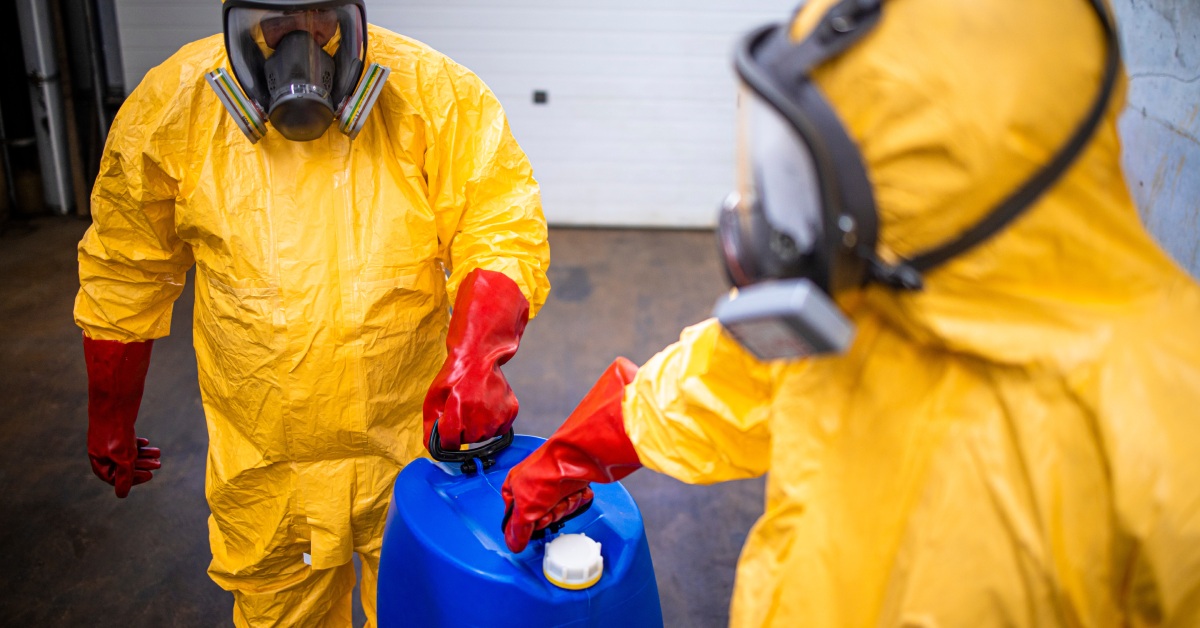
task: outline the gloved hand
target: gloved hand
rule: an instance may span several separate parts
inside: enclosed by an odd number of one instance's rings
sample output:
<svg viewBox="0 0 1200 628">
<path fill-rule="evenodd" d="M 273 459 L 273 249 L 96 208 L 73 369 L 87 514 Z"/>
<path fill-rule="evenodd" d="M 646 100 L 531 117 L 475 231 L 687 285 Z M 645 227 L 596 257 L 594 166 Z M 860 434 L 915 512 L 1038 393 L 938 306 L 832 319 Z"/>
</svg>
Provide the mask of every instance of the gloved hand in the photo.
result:
<svg viewBox="0 0 1200 628">
<path fill-rule="evenodd" d="M 442 448 L 456 451 L 462 444 L 481 442 L 507 432 L 518 412 L 518 401 L 499 367 L 515 355 L 529 318 L 529 303 L 516 283 L 503 273 L 478 269 L 469 274 L 460 286 L 449 327 L 447 341 L 448 354 L 442 368 L 435 378 L 424 401 L 424 443 L 428 446 L 433 425 L 437 422 Z"/>
<path fill-rule="evenodd" d="M 622 405 L 625 387 L 636 376 L 637 366 L 625 358 L 618 358 L 605 372 L 564 423 L 545 443 L 510 471 L 502 488 L 502 496 L 507 506 L 503 525 L 507 545 L 514 553 L 524 550 L 533 532 L 564 518 L 591 500 L 590 482 L 610 483 L 621 479 L 642 466 L 624 428 Z"/>
<path fill-rule="evenodd" d="M 150 447 L 147 439 L 135 437 L 134 427 L 143 392 L 153 341 L 136 343 L 96 340 L 84 336 L 84 351 L 87 367 L 89 390 L 87 448 L 93 472 L 104 481 L 114 486 L 118 498 L 126 498 L 132 486 L 150 481 L 153 471 L 161 467 L 159 449 Z"/>
</svg>

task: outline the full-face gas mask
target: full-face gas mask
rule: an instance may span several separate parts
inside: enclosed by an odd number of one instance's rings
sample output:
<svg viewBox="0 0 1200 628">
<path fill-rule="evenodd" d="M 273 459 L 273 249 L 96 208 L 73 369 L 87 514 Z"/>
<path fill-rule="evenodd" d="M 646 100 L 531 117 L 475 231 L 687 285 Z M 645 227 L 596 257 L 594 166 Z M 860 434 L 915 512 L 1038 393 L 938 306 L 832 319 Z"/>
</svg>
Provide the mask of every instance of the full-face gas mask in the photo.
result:
<svg viewBox="0 0 1200 628">
<path fill-rule="evenodd" d="M 374 63 L 365 69 L 367 25 L 363 0 L 286 1 L 282 0 L 225 0 L 223 12 L 226 50 L 233 78 L 223 67 L 206 75 L 209 82 L 230 114 L 252 143 L 266 135 L 266 121 L 289 140 L 310 141 L 321 137 L 337 118 L 340 130 L 353 138 L 360 131 L 391 70 Z"/>
<path fill-rule="evenodd" d="M 979 221 L 952 241 L 890 264 L 877 255 L 879 220 L 873 190 L 859 149 L 811 77 L 813 70 L 857 44 L 883 17 L 883 0 L 844 0 L 834 6 L 803 41 L 792 43 L 787 23 L 763 27 L 746 36 L 735 53 L 735 67 L 740 83 L 737 190 L 728 197 L 719 214 L 718 238 L 729 279 L 736 289 L 718 302 L 714 313 L 727 331 L 760 360 L 791 359 L 845 351 L 853 339 L 854 326 L 833 300 L 836 294 L 878 283 L 896 290 L 922 290 L 924 274 L 968 250 L 1000 231 L 1050 189 L 1088 143 L 1102 120 L 1114 90 L 1120 63 L 1119 48 L 1111 19 L 1101 0 L 1088 0 L 1100 18 L 1107 41 L 1106 69 L 1099 92 L 1089 111 L 1054 157 Z"/>
</svg>

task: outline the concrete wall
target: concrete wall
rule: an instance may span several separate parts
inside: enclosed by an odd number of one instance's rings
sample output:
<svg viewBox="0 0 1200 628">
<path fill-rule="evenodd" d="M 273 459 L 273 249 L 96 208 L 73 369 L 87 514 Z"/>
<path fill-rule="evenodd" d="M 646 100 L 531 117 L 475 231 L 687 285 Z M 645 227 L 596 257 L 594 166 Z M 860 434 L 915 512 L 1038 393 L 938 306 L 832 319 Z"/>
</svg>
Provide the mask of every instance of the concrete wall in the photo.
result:
<svg viewBox="0 0 1200 628">
<path fill-rule="evenodd" d="M 1196 0 L 1113 0 L 1120 26 L 1130 87 L 1127 110 L 1120 123 L 1124 147 L 1124 165 L 1131 190 L 1147 225 L 1173 257 L 1200 278 L 1200 3 Z"/>
</svg>

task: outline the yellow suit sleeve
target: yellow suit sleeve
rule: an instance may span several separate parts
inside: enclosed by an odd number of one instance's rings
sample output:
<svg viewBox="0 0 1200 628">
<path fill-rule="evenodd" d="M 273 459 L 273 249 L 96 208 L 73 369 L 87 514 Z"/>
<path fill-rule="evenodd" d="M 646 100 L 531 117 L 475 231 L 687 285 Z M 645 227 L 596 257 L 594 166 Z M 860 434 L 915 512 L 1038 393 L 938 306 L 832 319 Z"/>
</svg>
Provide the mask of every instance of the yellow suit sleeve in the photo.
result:
<svg viewBox="0 0 1200 628">
<path fill-rule="evenodd" d="M 771 437 L 769 424 L 773 391 L 770 368 L 756 360 L 722 330 L 717 320 L 709 320 L 684 330 L 678 342 L 668 347 L 642 366 L 633 382 L 626 388 L 623 405 L 625 428 L 644 466 L 688 483 L 703 484 L 761 476 L 768 471 Z"/>
<path fill-rule="evenodd" d="M 437 95 L 446 100 L 441 106 L 427 102 L 427 111 L 449 111 L 435 134 L 436 156 L 427 162 L 427 170 L 431 170 L 431 193 L 443 241 L 448 242 L 451 273 L 448 284 L 450 298 L 453 303 L 459 285 L 470 271 L 479 268 L 505 273 L 516 282 L 530 303 L 531 316 L 535 315 L 548 296 L 549 247 L 539 188 L 527 157 L 512 135 L 504 112 L 498 100 L 480 79 L 461 66 L 446 59 L 445 70 L 437 82 Z"/>
<path fill-rule="evenodd" d="M 173 110 L 172 98 L 179 81 L 179 68 L 169 62 L 151 71 L 129 98 L 114 121 L 91 198 L 92 225 L 78 246 L 80 285 L 74 308 L 75 321 L 91 339 L 137 342 L 163 337 L 169 333 L 173 303 L 183 291 L 186 273 L 194 262 L 191 250 L 176 234 L 174 217 L 178 180 L 172 173 L 172 153 L 187 142 L 186 133 L 179 137 L 181 111 Z"/>
</svg>

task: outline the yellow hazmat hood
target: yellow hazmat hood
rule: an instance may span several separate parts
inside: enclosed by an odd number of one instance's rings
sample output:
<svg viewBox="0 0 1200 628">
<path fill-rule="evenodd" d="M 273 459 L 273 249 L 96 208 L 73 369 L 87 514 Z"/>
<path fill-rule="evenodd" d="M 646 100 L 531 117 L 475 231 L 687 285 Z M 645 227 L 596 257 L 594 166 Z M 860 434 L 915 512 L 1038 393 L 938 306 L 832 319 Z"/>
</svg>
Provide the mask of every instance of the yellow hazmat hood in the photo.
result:
<svg viewBox="0 0 1200 628">
<path fill-rule="evenodd" d="M 1097 93 L 1104 68 L 1105 43 L 1101 27 L 1088 1 L 1021 2 L 980 0 L 967 6 L 948 0 L 897 0 L 883 3 L 884 17 L 873 33 L 843 55 L 818 69 L 814 77 L 861 149 L 881 215 L 880 254 L 886 259 L 914 255 L 949 241 L 982 218 L 1053 156 L 1086 114 Z M 1124 104 L 1123 84 L 1096 136 L 1062 179 L 1019 219 L 985 243 L 927 274 L 925 291 L 909 295 L 874 286 L 847 307 L 873 309 L 916 338 L 1000 361 L 1070 363 L 1089 354 L 1087 333 L 1076 338 L 1072 322 L 1137 300 L 1152 301 L 1171 292 L 1171 285 L 1190 282 L 1145 233 L 1122 178 L 1115 120 Z M 792 35 L 801 39 L 836 2 L 816 0 L 800 11 Z M 996 338 L 988 329 L 997 318 L 1020 323 L 1021 334 Z"/>
</svg>

